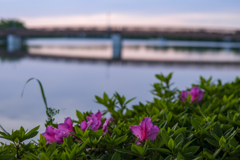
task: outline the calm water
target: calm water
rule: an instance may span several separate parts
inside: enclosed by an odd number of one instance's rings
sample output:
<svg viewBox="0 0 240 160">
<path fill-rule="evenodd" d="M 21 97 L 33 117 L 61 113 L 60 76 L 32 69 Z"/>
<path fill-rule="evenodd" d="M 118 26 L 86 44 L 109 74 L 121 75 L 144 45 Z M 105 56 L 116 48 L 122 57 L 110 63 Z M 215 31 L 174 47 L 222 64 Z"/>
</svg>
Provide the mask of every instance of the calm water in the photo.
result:
<svg viewBox="0 0 240 160">
<path fill-rule="evenodd" d="M 37 125 L 41 125 L 40 132 L 44 132 L 45 128 L 43 124 L 46 118 L 44 105 L 38 84 L 34 81 L 30 82 L 25 89 L 24 95 L 21 99 L 21 92 L 26 81 L 32 77 L 38 78 L 42 82 L 49 106 L 61 110 L 59 115 L 55 116 L 58 123 L 63 122 L 65 117 L 70 117 L 76 120 L 75 109 L 83 112 L 91 110 L 95 113 L 98 109 L 103 110 L 106 109 L 95 102 L 94 95 L 100 96 L 105 92 L 110 95 L 117 91 L 119 93 L 124 95 L 128 98 L 138 97 L 131 104 L 137 104 L 139 101 L 144 102 L 153 98 L 150 92 L 151 86 L 156 80 L 153 75 L 160 73 L 169 74 L 167 73 L 174 72 L 173 78 L 174 86 L 182 90 L 190 87 L 191 83 L 198 83 L 200 74 L 206 78 L 213 76 L 214 80 L 220 79 L 224 82 L 230 82 L 240 75 L 240 66 L 188 65 L 152 65 L 144 64 L 140 65 L 128 64 L 111 64 L 103 62 L 71 61 L 49 59 L 27 58 L 28 57 L 17 60 L 4 60 L 0 61 L 0 100 L 1 104 L 0 111 L 0 117 L 1 125 L 9 131 L 12 129 L 18 129 L 21 125 L 29 129 Z M 180 60 L 183 56 L 187 57 L 212 57 L 222 59 L 227 59 L 240 60 L 239 53 L 229 50 L 218 50 L 214 49 L 200 50 L 178 50 L 173 48 L 161 49 L 155 49 L 143 44 L 134 46 L 129 44 L 123 50 L 123 57 L 125 57 L 136 54 L 145 56 L 150 54 L 164 58 L 178 55 Z M 51 54 L 69 54 L 74 56 L 80 52 L 85 54 L 89 53 L 93 56 L 105 56 L 111 58 L 111 47 L 108 41 L 103 42 L 100 46 L 97 42 L 93 45 L 88 45 L 89 42 L 83 42 L 87 44 L 73 45 L 72 41 L 69 45 L 58 43 L 55 45 L 48 43 L 37 46 L 37 41 L 29 42 L 29 53 L 34 54 L 37 49 L 44 54 L 48 52 Z"/>
<path fill-rule="evenodd" d="M 212 42 L 190 41 L 178 41 L 158 39 L 142 40 L 124 39 L 122 43 L 123 44 L 122 51 L 122 59 L 127 60 L 169 61 L 198 61 L 203 62 L 207 61 L 226 62 L 240 62 L 240 42 Z M 28 52 L 33 55 L 42 55 L 63 56 L 85 58 L 83 57 L 97 58 L 112 59 L 112 43 L 110 39 L 105 38 L 98 38 L 100 39 L 92 38 L 44 38 L 37 38 L 35 39 L 30 39 L 25 41 L 28 46 Z"/>
</svg>

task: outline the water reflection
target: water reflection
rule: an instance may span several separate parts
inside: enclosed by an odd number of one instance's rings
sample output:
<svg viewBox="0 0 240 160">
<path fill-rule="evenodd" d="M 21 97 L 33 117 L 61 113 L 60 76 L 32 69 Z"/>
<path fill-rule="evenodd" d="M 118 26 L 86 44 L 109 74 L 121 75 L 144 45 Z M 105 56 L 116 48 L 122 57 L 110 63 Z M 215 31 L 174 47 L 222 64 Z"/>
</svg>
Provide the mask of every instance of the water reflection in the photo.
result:
<svg viewBox="0 0 240 160">
<path fill-rule="evenodd" d="M 183 62 L 187 61 L 198 62 L 240 62 L 240 42 L 207 42 L 185 41 L 181 41 L 151 40 L 131 40 L 127 39 L 123 41 L 122 54 L 121 56 L 122 60 L 163 61 L 169 62 L 167 61 Z M 29 54 L 37 55 L 41 55 L 60 56 L 82 58 L 111 59 L 113 50 L 110 39 L 78 39 L 56 38 L 54 39 L 30 39 L 26 42 L 28 49 Z"/>
<path fill-rule="evenodd" d="M 43 55 L 68 57 L 83 58 L 96 58 L 107 59 L 111 59 L 112 55 L 112 48 L 103 46 L 104 47 L 53 47 L 46 46 L 36 47 L 30 47 L 32 46 L 28 47 L 28 52 L 31 54 Z"/>
<path fill-rule="evenodd" d="M 207 62 L 240 62 L 240 54 L 236 54 L 236 53 L 232 51 L 220 50 L 209 49 L 204 51 L 195 49 L 189 50 L 188 49 L 182 50 L 176 50 L 175 48 L 159 49 L 142 46 L 137 48 L 133 47 L 124 47 L 123 50 L 122 59 L 140 60 L 159 61 L 171 61 L 184 62 L 188 61 Z"/>
</svg>

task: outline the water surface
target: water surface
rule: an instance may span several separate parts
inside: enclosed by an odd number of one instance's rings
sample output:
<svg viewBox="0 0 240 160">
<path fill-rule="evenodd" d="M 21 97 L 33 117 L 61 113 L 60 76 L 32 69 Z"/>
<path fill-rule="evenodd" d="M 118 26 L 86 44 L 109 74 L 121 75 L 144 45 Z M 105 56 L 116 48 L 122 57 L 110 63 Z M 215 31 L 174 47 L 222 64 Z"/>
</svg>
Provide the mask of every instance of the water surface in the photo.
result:
<svg viewBox="0 0 240 160">
<path fill-rule="evenodd" d="M 111 96 L 117 91 L 120 95 L 125 95 L 127 99 L 137 97 L 129 106 L 136 104 L 140 101 L 144 103 L 148 100 L 152 100 L 153 97 L 150 92 L 152 88 L 152 84 L 157 81 L 154 75 L 161 73 L 167 74 L 174 71 L 172 82 L 174 82 L 174 87 L 184 90 L 191 87 L 191 83 L 198 83 L 200 75 L 206 78 L 212 76 L 214 81 L 220 79 L 224 82 L 230 82 L 240 75 L 240 66 L 224 65 L 225 66 L 216 65 L 170 65 L 145 63 L 141 64 L 110 63 L 106 61 L 81 61 L 73 60 L 67 61 L 63 59 L 48 59 L 25 57 L 17 60 L 7 59 L 1 59 L 0 64 L 0 100 L 1 104 L 0 111 L 0 117 L 1 125 L 5 127 L 8 132 L 12 129 L 18 129 L 21 125 L 29 129 L 41 124 L 40 133 L 44 132 L 45 128 L 43 124 L 46 118 L 44 105 L 37 82 L 32 81 L 26 87 L 22 99 L 21 94 L 24 84 L 29 78 L 34 77 L 40 80 L 43 85 L 49 106 L 60 110 L 60 114 L 56 116 L 56 121 L 59 123 L 63 122 L 65 117 L 70 117 L 76 120 L 75 111 L 78 110 L 83 112 L 92 110 L 94 113 L 98 110 L 104 110 L 105 108 L 95 102 L 95 95 L 101 96 L 105 92 Z M 153 55 L 153 59 L 157 57 L 166 58 L 177 58 L 179 59 L 192 57 L 207 60 L 210 56 L 217 59 L 220 57 L 231 60 L 238 60 L 239 54 L 230 50 L 218 50 L 210 48 L 206 51 L 188 50 L 177 50 L 173 48 L 162 49 L 147 48 L 150 46 L 143 45 L 133 46 L 127 45 L 123 50 L 123 57 L 140 56 Z M 29 52 L 32 46 L 35 50 L 39 47 L 38 51 L 46 49 L 52 53 L 60 54 L 61 51 L 67 54 L 79 54 L 79 50 L 86 54 L 97 54 L 100 56 L 107 54 L 111 59 L 111 48 L 110 44 L 107 40 L 104 45 L 86 45 L 88 44 L 73 46 L 55 45 L 45 45 L 39 46 L 33 45 L 29 45 Z M 74 49 L 78 51 L 74 53 Z M 34 52 L 29 53 L 34 54 Z"/>
</svg>

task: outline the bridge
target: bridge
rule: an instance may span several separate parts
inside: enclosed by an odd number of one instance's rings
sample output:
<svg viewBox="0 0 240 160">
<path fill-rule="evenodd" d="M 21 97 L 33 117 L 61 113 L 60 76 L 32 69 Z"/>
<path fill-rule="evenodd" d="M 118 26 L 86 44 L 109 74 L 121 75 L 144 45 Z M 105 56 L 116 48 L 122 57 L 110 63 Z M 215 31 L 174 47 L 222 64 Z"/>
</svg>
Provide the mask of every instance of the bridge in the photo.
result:
<svg viewBox="0 0 240 160">
<path fill-rule="evenodd" d="M 61 28 L 39 28 L 17 29 L 0 29 L 0 37 L 6 36 L 10 34 L 23 37 L 56 36 L 85 36 L 83 35 L 96 36 L 109 35 L 117 33 L 124 37 L 162 37 L 167 38 L 169 37 L 194 39 L 215 40 L 223 40 L 227 38 L 233 40 L 240 40 L 240 31 L 230 30 L 209 29 L 185 28 L 168 28 L 146 27 L 98 27 L 90 26 L 88 27 L 83 27 Z"/>
<path fill-rule="evenodd" d="M 226 41 L 240 41 L 240 31 L 229 30 L 207 29 L 180 28 L 167 28 L 145 27 L 98 27 L 91 26 L 87 27 L 83 27 L 61 28 L 42 28 L 14 29 L 15 28 L 7 29 L 0 29 L 0 37 L 6 37 L 7 47 L 10 52 L 12 52 L 20 49 L 22 44 L 22 40 L 27 38 L 36 37 L 59 37 L 70 36 L 74 37 L 101 36 L 106 36 L 112 39 L 113 49 L 113 59 L 120 59 L 121 55 L 122 38 L 128 37 L 129 38 L 162 38 L 195 40 Z"/>
</svg>

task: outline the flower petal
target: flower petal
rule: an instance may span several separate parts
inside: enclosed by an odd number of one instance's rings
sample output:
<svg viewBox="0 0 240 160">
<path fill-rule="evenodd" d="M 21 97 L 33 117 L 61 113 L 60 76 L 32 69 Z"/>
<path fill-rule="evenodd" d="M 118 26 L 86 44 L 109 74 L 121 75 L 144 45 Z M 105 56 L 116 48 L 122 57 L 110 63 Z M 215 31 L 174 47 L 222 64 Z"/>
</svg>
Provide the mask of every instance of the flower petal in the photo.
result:
<svg viewBox="0 0 240 160">
<path fill-rule="evenodd" d="M 153 126 L 151 119 L 149 117 L 145 117 L 140 123 L 140 126 L 142 130 L 142 138 L 144 142 L 147 140 L 146 137 L 147 133 L 150 131 Z"/>
<path fill-rule="evenodd" d="M 137 145 L 141 145 L 141 144 L 139 141 L 135 141 L 136 146 Z"/>
<path fill-rule="evenodd" d="M 182 91 L 180 96 L 180 100 L 184 102 L 188 96 L 189 93 L 190 95 L 190 91 Z"/>
<path fill-rule="evenodd" d="M 70 117 L 67 117 L 64 122 L 64 123 L 70 125 L 68 126 L 73 126 L 73 124 Z"/>
<path fill-rule="evenodd" d="M 84 121 L 82 121 L 80 125 L 81 129 L 81 130 L 85 131 L 88 127 L 87 123 L 84 119 Z"/>
<path fill-rule="evenodd" d="M 88 122 L 89 121 L 92 119 L 92 115 L 91 117 L 87 116 L 86 118 Z"/>
<path fill-rule="evenodd" d="M 109 124 L 110 119 L 106 119 L 103 125 L 103 130 L 105 135 L 108 131 L 108 128 L 107 127 L 110 123 Z"/>
<path fill-rule="evenodd" d="M 98 120 L 101 120 L 102 116 L 102 114 L 100 110 L 94 115 L 96 116 Z"/>
<path fill-rule="evenodd" d="M 190 93 L 191 91 L 191 102 L 197 102 L 201 101 L 202 98 L 204 94 L 203 91 L 202 91 L 196 86 L 195 86 L 191 89 Z"/>
<path fill-rule="evenodd" d="M 54 131 L 55 135 L 55 137 L 58 143 L 63 143 L 63 137 L 67 137 L 71 134 L 70 133 L 64 130 L 55 129 Z"/>
<path fill-rule="evenodd" d="M 154 125 L 153 126 L 151 129 L 151 130 L 148 131 L 146 135 L 146 140 L 150 139 L 151 140 L 155 140 L 157 135 L 158 134 L 160 130 L 158 126 Z"/>
<path fill-rule="evenodd" d="M 46 139 L 47 140 L 47 144 L 51 144 L 52 142 L 56 142 L 54 131 L 55 128 L 51 127 L 53 126 L 47 126 L 46 131 L 43 133 L 42 134 Z"/>
<path fill-rule="evenodd" d="M 200 90 L 198 96 L 195 101 L 196 102 L 200 102 L 202 99 L 204 95 L 204 92 Z"/>
<path fill-rule="evenodd" d="M 142 131 L 140 126 L 138 125 L 134 125 L 129 127 L 133 135 L 134 135 L 140 139 L 138 140 L 142 140 Z"/>
</svg>

